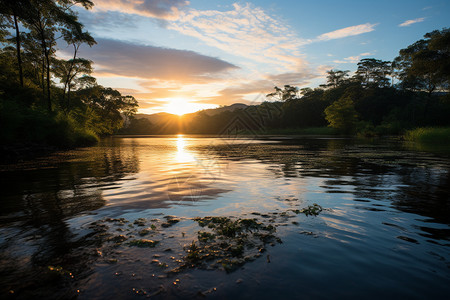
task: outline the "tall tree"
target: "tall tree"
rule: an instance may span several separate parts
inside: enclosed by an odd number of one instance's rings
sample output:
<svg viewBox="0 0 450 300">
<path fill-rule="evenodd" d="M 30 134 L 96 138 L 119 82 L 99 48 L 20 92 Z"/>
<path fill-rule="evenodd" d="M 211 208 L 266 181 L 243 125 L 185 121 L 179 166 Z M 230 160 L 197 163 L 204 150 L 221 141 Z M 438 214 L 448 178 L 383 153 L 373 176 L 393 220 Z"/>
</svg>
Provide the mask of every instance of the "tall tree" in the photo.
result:
<svg viewBox="0 0 450 300">
<path fill-rule="evenodd" d="M 328 88 L 335 88 L 347 82 L 349 77 L 348 73 L 351 71 L 347 70 L 344 71 L 340 70 L 330 70 L 328 71 L 327 72 L 327 83 L 323 85 L 321 85 L 321 87 Z"/>
<path fill-rule="evenodd" d="M 78 26 L 74 26 L 67 29 L 66 28 L 62 29 L 62 33 L 65 41 L 73 47 L 73 58 L 65 63 L 65 73 L 62 78 L 63 78 L 64 87 L 63 92 L 63 101 L 65 100 L 66 92 L 67 90 L 67 108 L 70 108 L 70 90 L 72 86 L 72 82 L 79 74 L 88 75 L 92 72 L 91 62 L 89 60 L 77 58 L 77 56 L 80 46 L 85 43 L 91 47 L 96 43 L 95 39 L 91 36 L 89 32 L 85 32 L 81 30 Z"/>
<path fill-rule="evenodd" d="M 61 82 L 64 84 L 63 89 L 63 101 L 62 105 L 67 109 L 65 110 L 70 110 L 70 102 L 71 90 L 77 85 L 77 81 L 78 77 L 82 77 L 89 76 L 92 72 L 92 61 L 86 59 L 80 58 L 74 58 L 69 60 L 59 59 L 61 60 L 55 60 L 54 67 L 54 72 L 56 77 L 60 78 Z M 67 101 L 65 101 L 66 97 L 67 94 Z"/>
<path fill-rule="evenodd" d="M 20 0 L 11 1 L 9 0 L 0 0 L 0 13 L 5 21 L 9 21 L 11 25 L 10 27 L 14 29 L 15 33 L 14 40 L 16 48 L 16 53 L 20 85 L 23 87 L 24 83 L 22 63 L 21 50 L 21 35 L 19 27 L 20 20 L 23 20 L 27 18 L 28 11 L 30 8 L 30 1 Z"/>
<path fill-rule="evenodd" d="M 427 91 L 430 94 L 436 90 L 448 91 L 450 82 L 450 29 L 444 29 L 440 31 L 438 30 L 425 34 L 425 38 L 418 41 L 404 49 L 400 50 L 399 55 L 395 60 L 399 67 L 399 76 L 402 80 L 402 86 L 406 89 Z"/>
<path fill-rule="evenodd" d="M 71 9 L 72 6 L 76 4 L 80 4 L 86 8 L 92 7 L 93 3 L 87 0 L 30 0 L 31 5 L 27 13 L 27 17 L 25 21 L 25 25 L 30 28 L 31 31 L 35 31 L 40 43 L 44 59 L 43 67 L 45 68 L 47 105 L 50 112 L 52 110 L 51 97 L 51 59 L 55 51 L 54 47 L 56 44 L 56 33 L 65 28 L 82 32 L 82 26 L 78 21 L 76 14 Z"/>
<path fill-rule="evenodd" d="M 284 85 L 284 88 L 282 89 L 276 86 L 274 87 L 275 91 L 266 95 L 267 97 L 277 99 L 275 100 L 281 101 L 285 101 L 297 98 L 298 96 L 298 89 L 299 88 L 288 85 Z"/>
<path fill-rule="evenodd" d="M 368 59 L 363 59 L 357 64 L 358 66 L 357 70 L 355 73 L 355 79 L 360 81 L 366 87 L 374 86 L 377 87 L 384 87 L 389 86 L 389 79 L 386 77 L 391 75 L 391 62 L 387 61 L 384 61 L 372 58 L 366 58 Z"/>
</svg>

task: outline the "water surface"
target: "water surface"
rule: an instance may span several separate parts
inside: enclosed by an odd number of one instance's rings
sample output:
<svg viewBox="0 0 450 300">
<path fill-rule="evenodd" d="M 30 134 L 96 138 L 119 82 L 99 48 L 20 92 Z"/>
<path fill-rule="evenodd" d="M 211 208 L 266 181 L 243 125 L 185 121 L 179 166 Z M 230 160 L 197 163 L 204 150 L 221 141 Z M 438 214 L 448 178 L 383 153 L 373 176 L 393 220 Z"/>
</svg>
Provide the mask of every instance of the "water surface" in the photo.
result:
<svg viewBox="0 0 450 300">
<path fill-rule="evenodd" d="M 396 141 L 361 142 L 350 139 L 305 138 L 301 139 L 283 138 L 248 139 L 179 136 L 129 138 L 119 137 L 105 139 L 97 146 L 3 167 L 1 171 L 0 234 L 0 297 L 27 298 L 37 295 L 48 298 L 77 297 L 81 299 L 119 298 L 124 299 L 149 296 L 153 298 L 250 298 L 271 299 L 275 297 L 317 299 L 343 298 L 350 299 L 370 298 L 447 299 L 450 288 L 450 160 L 449 155 L 420 151 Z M 169 272 L 186 256 L 186 247 L 197 240 L 198 227 L 192 217 L 223 216 L 238 218 L 256 218 L 262 222 L 272 222 L 282 243 L 267 243 L 262 254 L 228 273 L 222 267 L 208 268 L 188 268 L 174 274 Z M 110 238 L 122 234 L 129 239 L 138 238 L 139 225 L 133 222 L 144 217 L 147 225 L 155 224 L 157 229 L 148 236 L 160 242 L 155 248 L 130 247 L 127 243 L 114 244 Z M 316 217 L 292 212 L 316 203 L 325 209 Z M 161 226 L 168 215 L 179 217 L 180 222 L 167 227 Z M 124 225 L 106 218 L 128 220 Z M 277 216 L 266 220 L 261 215 Z"/>
</svg>

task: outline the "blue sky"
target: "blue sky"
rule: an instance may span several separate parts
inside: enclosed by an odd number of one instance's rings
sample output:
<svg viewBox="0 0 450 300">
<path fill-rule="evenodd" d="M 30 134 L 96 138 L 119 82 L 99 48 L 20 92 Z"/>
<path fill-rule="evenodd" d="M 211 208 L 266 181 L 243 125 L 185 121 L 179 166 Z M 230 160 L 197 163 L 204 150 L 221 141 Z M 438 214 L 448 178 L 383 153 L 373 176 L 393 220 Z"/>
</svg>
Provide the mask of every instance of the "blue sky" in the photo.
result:
<svg viewBox="0 0 450 300">
<path fill-rule="evenodd" d="M 450 1 L 273 1 L 163 0 L 94 0 L 95 8 L 88 11 L 78 9 L 80 18 L 99 43 L 92 48 L 84 47 L 80 52 L 80 56 L 91 59 L 95 62 L 95 74 L 100 84 L 118 89 L 123 93 L 135 96 L 140 101 L 140 112 L 151 113 L 164 111 L 180 113 L 239 102 L 252 103 L 264 100 L 264 95 L 272 91 L 274 86 L 288 84 L 302 87 L 315 87 L 324 82 L 327 69 L 355 70 L 359 59 L 372 57 L 390 61 L 397 55 L 399 50 L 422 38 L 425 33 L 450 26 Z"/>
</svg>

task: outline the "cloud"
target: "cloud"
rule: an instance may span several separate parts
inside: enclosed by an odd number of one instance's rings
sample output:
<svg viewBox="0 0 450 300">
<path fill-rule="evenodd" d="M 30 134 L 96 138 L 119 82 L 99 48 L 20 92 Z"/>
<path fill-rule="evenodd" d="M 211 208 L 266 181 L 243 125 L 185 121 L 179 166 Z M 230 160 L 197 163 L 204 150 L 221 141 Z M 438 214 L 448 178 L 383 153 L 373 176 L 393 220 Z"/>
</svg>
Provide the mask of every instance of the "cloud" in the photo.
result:
<svg viewBox="0 0 450 300">
<path fill-rule="evenodd" d="M 303 71 L 301 72 L 290 72 L 278 74 L 270 75 L 267 76 L 267 79 L 271 81 L 273 84 L 278 85 L 291 85 L 298 86 L 303 85 L 310 81 L 312 79 L 319 77 L 317 73 L 309 71 Z"/>
<path fill-rule="evenodd" d="M 97 38 L 97 45 L 91 48 L 85 47 L 80 50 L 80 56 L 91 59 L 95 62 L 95 71 L 97 75 L 104 76 L 111 75 L 115 76 L 134 77 L 145 79 L 150 79 L 157 78 L 158 80 L 179 81 L 184 83 L 193 82 L 209 82 L 213 80 L 221 73 L 238 68 L 237 66 L 217 58 L 208 56 L 202 55 L 193 51 L 172 49 L 146 45 L 140 45 L 116 40 L 101 38 Z"/>
<path fill-rule="evenodd" d="M 352 56 L 344 58 L 344 60 L 335 60 L 332 62 L 341 64 L 348 63 L 357 63 L 362 59 L 360 58 L 365 57 L 373 55 L 373 53 L 367 52 L 354 56 Z"/>
<path fill-rule="evenodd" d="M 124 12 L 114 11 L 102 11 L 92 12 L 84 9 L 78 11 L 78 15 L 81 23 L 87 25 L 86 27 L 89 28 L 99 29 L 103 31 L 114 31 L 120 28 L 126 28 L 130 30 L 137 27 L 136 22 L 136 18 L 132 15 L 128 14 Z"/>
<path fill-rule="evenodd" d="M 317 40 L 322 41 L 323 41 L 342 38 L 359 35 L 361 34 L 370 32 L 375 30 L 374 27 L 379 24 L 364 23 L 366 24 L 357 25 L 344 28 L 323 34 L 317 37 Z"/>
<path fill-rule="evenodd" d="M 199 39 L 209 45 L 220 49 L 230 54 L 262 63 L 277 65 L 281 68 L 295 68 L 300 64 L 305 64 L 298 49 L 302 45 L 309 43 L 310 41 L 300 39 L 289 26 L 265 13 L 264 10 L 249 3 L 242 5 L 234 3 L 231 10 L 224 11 L 212 10 L 198 10 L 188 7 L 189 2 L 184 0 L 97 0 L 93 12 L 117 11 L 128 14 L 134 14 L 153 18 L 159 25 Z"/>
<path fill-rule="evenodd" d="M 408 20 L 398 25 L 400 27 L 406 27 L 416 23 L 422 22 L 426 19 L 422 17 L 423 18 L 418 18 L 410 20 Z"/>
<path fill-rule="evenodd" d="M 282 68 L 295 68 L 299 65 L 305 64 L 298 49 L 308 42 L 297 37 L 294 31 L 290 27 L 268 15 L 260 8 L 249 4 L 241 5 L 234 3 L 232 9 L 227 11 L 209 10 L 202 11 L 193 9 L 180 13 L 178 19 L 170 23 L 167 28 L 175 30 L 183 34 L 197 38 L 209 45 L 215 47 L 233 55 L 243 57 L 257 62 L 276 65 Z"/>
<path fill-rule="evenodd" d="M 249 102 L 262 101 L 266 100 L 265 95 L 273 91 L 275 86 L 282 86 L 286 85 L 299 86 L 304 86 L 310 83 L 311 80 L 322 76 L 314 72 L 290 72 L 284 73 L 270 75 L 266 75 L 262 80 L 251 80 L 236 82 L 228 87 L 219 91 L 219 95 L 215 96 L 212 100 L 216 103 L 221 104 L 229 104 L 237 102 Z"/>
<path fill-rule="evenodd" d="M 180 11 L 186 7 L 190 2 L 183 0 L 96 0 L 94 8 L 96 10 L 113 10 L 145 16 L 169 20 L 177 18 Z"/>
</svg>

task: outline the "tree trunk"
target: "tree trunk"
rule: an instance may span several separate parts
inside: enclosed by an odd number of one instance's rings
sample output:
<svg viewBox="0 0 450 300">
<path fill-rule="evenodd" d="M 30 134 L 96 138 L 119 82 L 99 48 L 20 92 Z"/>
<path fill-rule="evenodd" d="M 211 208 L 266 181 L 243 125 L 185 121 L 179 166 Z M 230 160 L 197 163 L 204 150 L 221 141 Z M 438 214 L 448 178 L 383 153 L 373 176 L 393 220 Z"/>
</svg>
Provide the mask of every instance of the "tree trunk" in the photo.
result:
<svg viewBox="0 0 450 300">
<path fill-rule="evenodd" d="M 22 65 L 21 54 L 21 49 L 20 45 L 21 45 L 20 39 L 20 35 L 17 18 L 15 11 L 14 14 L 14 19 L 16 35 L 16 47 L 18 64 L 19 72 L 20 85 L 23 87 L 24 86 L 23 77 Z"/>
<path fill-rule="evenodd" d="M 64 90 L 63 99 L 64 101 L 65 92 L 67 87 L 67 109 L 70 110 L 70 87 L 71 81 L 72 81 L 74 76 L 71 75 L 72 71 L 74 67 L 75 61 L 77 54 L 78 48 L 75 43 L 73 44 L 74 48 L 74 54 L 73 59 L 68 72 L 67 79 L 65 83 Z"/>
<path fill-rule="evenodd" d="M 47 65 L 47 79 L 46 77 L 47 85 L 47 95 L 48 109 L 50 113 L 52 110 L 51 100 L 50 83 L 50 66 L 49 51 L 46 50 L 45 53 Z"/>
<path fill-rule="evenodd" d="M 51 49 L 47 50 L 47 47 L 45 35 L 45 29 L 41 21 L 41 18 L 39 14 L 38 28 L 37 26 L 37 29 L 41 36 L 41 44 L 44 56 L 43 59 L 43 67 L 46 67 L 46 71 L 47 79 L 46 77 L 47 85 L 47 107 L 49 112 L 53 111 L 52 110 L 51 100 L 50 83 L 50 57 L 49 59 L 50 50 Z M 44 96 L 45 98 L 45 94 L 44 92 Z M 45 91 L 44 88 L 43 91 Z M 51 48 L 51 43 L 50 46 Z M 44 86 L 44 81 L 43 84 Z"/>
<path fill-rule="evenodd" d="M 43 96 L 44 98 L 45 96 L 45 59 L 42 55 L 42 67 L 41 78 L 40 82 L 41 80 L 41 85 Z"/>
<path fill-rule="evenodd" d="M 69 112 L 70 110 L 70 91 L 71 89 L 69 84 L 68 88 L 67 99 L 67 108 Z"/>
</svg>

